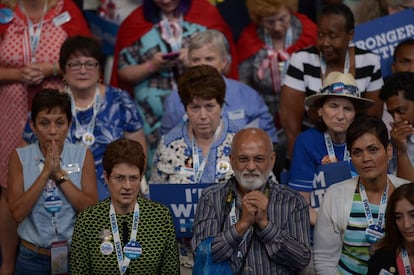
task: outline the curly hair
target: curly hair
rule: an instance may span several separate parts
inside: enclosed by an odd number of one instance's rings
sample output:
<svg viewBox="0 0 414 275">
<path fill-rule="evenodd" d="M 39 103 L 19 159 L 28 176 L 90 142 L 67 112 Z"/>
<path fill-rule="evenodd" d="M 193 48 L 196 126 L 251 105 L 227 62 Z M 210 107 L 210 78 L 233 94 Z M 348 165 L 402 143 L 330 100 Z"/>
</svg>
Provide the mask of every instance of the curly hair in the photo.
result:
<svg viewBox="0 0 414 275">
<path fill-rule="evenodd" d="M 381 100 L 386 101 L 393 96 L 397 96 L 401 93 L 406 100 L 414 101 L 414 93 L 413 95 L 414 87 L 414 72 L 399 72 L 395 73 L 386 79 L 380 91 L 379 96 Z"/>
<path fill-rule="evenodd" d="M 112 169 L 117 165 L 123 163 L 131 164 L 135 166 L 139 169 L 141 176 L 144 172 L 145 160 L 145 155 L 144 150 L 142 146 L 139 142 L 125 138 L 120 138 L 108 144 L 106 148 L 104 153 L 102 162 L 104 170 L 108 176 L 112 174 Z"/>
<path fill-rule="evenodd" d="M 222 76 L 214 67 L 207 65 L 200 65 L 191 67 L 184 73 L 179 77 L 178 84 L 178 93 L 181 100 L 185 108 L 192 102 L 195 97 L 197 97 L 208 100 L 216 99 L 220 106 L 223 107 L 226 90 L 226 85 Z"/>
<path fill-rule="evenodd" d="M 292 11 L 290 12 L 296 12 L 298 7 L 298 0 L 246 0 L 247 8 L 251 19 L 255 24 L 259 24 L 262 18 L 273 15 L 282 7 L 286 7 Z"/>
</svg>

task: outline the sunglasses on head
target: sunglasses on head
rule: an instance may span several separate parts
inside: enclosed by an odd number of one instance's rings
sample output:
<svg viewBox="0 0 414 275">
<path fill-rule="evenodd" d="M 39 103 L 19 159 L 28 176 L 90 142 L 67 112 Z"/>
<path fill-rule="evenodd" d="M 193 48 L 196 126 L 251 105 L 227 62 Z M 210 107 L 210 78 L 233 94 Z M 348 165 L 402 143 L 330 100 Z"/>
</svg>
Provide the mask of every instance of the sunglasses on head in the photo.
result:
<svg viewBox="0 0 414 275">
<path fill-rule="evenodd" d="M 357 87 L 352 85 L 345 85 L 345 84 L 341 82 L 337 82 L 323 88 L 320 92 L 322 94 L 342 95 L 353 95 L 359 97 L 360 97 L 360 93 Z"/>
</svg>

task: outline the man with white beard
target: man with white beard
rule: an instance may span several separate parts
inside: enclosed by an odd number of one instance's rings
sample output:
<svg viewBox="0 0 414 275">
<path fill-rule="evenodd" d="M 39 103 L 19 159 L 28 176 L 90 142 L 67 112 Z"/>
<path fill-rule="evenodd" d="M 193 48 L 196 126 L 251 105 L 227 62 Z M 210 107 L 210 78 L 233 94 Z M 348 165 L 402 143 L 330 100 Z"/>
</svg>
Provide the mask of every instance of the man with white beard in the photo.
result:
<svg viewBox="0 0 414 275">
<path fill-rule="evenodd" d="M 225 184 L 218 184 L 204 190 L 198 204 L 193 225 L 192 249 L 196 253 L 194 269 L 198 268 L 201 251 L 198 246 L 211 248 L 211 256 L 214 262 L 227 262 L 231 267 L 233 274 L 295 274 L 307 265 L 311 257 L 311 252 L 309 234 L 309 217 L 307 204 L 299 194 L 285 186 L 273 181 L 269 177 L 276 158 L 273 148 L 271 139 L 265 131 L 257 128 L 248 128 L 240 131 L 233 137 L 230 159 L 235 175 Z"/>
</svg>

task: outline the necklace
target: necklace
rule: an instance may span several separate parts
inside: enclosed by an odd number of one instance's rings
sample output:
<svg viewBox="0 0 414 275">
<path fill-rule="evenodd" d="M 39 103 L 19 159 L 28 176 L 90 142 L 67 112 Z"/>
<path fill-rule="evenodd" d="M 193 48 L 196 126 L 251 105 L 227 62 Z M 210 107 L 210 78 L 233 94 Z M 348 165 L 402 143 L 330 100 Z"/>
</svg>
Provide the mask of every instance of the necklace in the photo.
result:
<svg viewBox="0 0 414 275">
<path fill-rule="evenodd" d="M 89 123 L 82 125 L 81 124 L 77 117 L 75 103 L 73 95 L 70 90 L 69 86 L 66 86 L 65 90 L 69 95 L 71 99 L 71 110 L 75 126 L 75 138 L 83 144 L 87 146 L 90 146 L 94 144 L 95 140 L 94 132 L 95 124 L 96 117 L 99 110 L 100 104 L 99 85 L 96 86 L 95 97 L 92 102 L 93 110 L 92 116 L 90 119 Z"/>
<path fill-rule="evenodd" d="M 94 96 L 90 103 L 86 106 L 84 107 L 76 106 L 76 103 L 75 106 L 76 111 L 84 111 L 89 109 L 94 105 L 96 98 L 95 96 Z"/>
</svg>

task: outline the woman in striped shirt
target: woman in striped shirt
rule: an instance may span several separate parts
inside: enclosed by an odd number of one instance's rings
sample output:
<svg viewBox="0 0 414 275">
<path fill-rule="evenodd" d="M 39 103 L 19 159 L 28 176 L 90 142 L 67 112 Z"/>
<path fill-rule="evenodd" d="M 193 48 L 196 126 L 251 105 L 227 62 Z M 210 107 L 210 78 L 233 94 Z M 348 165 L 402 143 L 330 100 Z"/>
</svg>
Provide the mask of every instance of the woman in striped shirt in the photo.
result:
<svg viewBox="0 0 414 275">
<path fill-rule="evenodd" d="M 318 213 L 314 234 L 314 258 L 315 270 L 317 274 L 366 274 L 370 247 L 384 236 L 384 218 L 387 200 L 394 189 L 409 181 L 387 174 L 388 162 L 392 156 L 392 146 L 389 141 L 387 128 L 380 119 L 372 117 L 362 117 L 357 119 L 349 126 L 346 137 L 347 146 L 350 150 L 351 159 L 359 175 L 353 178 L 329 187 Z"/>
</svg>

